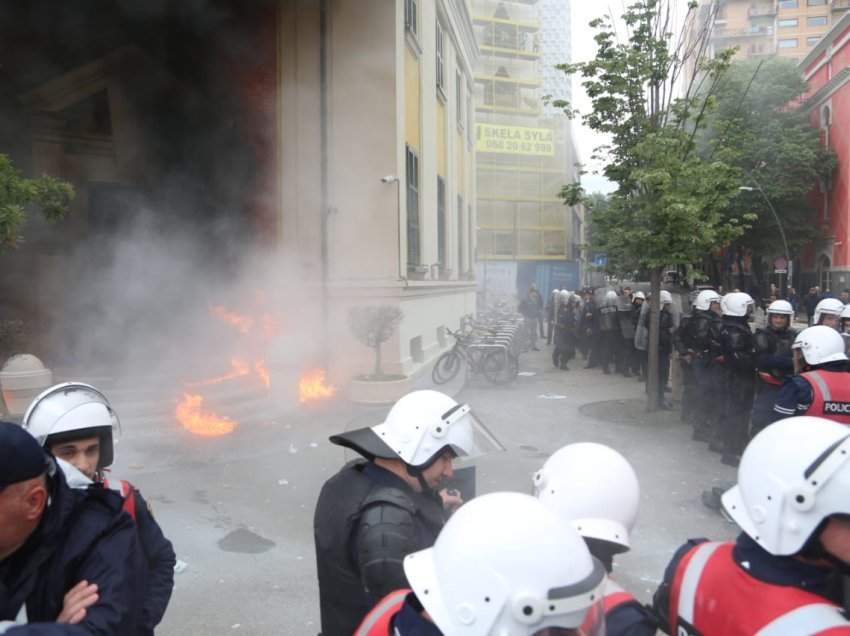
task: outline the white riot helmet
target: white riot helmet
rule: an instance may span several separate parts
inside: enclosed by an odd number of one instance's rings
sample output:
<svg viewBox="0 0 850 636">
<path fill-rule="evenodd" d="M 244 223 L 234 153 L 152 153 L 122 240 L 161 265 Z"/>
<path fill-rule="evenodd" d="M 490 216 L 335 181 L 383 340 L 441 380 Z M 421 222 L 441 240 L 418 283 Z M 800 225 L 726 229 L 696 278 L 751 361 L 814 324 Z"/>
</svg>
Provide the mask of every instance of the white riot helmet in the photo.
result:
<svg viewBox="0 0 850 636">
<path fill-rule="evenodd" d="M 65 382 L 54 386 L 44 391 L 30 404 L 23 418 L 22 425 L 47 451 L 53 444 L 96 436 L 100 438 L 100 456 L 97 469 L 110 466 L 114 459 L 114 439 L 120 431 L 120 424 L 117 416 L 104 394 L 93 386 L 78 382 Z"/>
<path fill-rule="evenodd" d="M 498 441 L 477 418 L 467 404 L 459 404 L 443 393 L 431 390 L 419 390 L 407 394 L 397 401 L 382 424 L 331 436 L 331 442 L 354 450 L 366 458 L 400 459 L 411 467 L 423 469 L 428 467 L 446 451 L 452 451 L 456 457 L 474 457 L 496 450 L 505 450 Z"/>
<path fill-rule="evenodd" d="M 738 484 L 722 495 L 723 507 L 732 519 L 767 552 L 776 555 L 794 555 L 804 547 L 823 520 L 831 515 L 850 515 L 850 430 L 844 425 L 817 417 L 799 416 L 775 422 L 756 435 L 745 449 L 738 470 Z"/>
<path fill-rule="evenodd" d="M 707 289 L 700 292 L 697 296 L 695 302 L 695 308 L 699 310 L 706 311 L 710 310 L 712 302 L 719 302 L 722 300 L 722 296 L 713 290 Z"/>
<path fill-rule="evenodd" d="M 404 561 L 404 572 L 415 594 L 442 633 L 454 636 L 531 635 L 548 628 L 582 629 L 582 634 L 598 634 L 604 623 L 603 595 L 606 578 L 603 566 L 591 556 L 584 542 L 574 528 L 531 496 L 519 493 L 500 492 L 483 495 L 464 505 L 449 520 L 440 533 L 433 547 L 408 555 Z"/>
<path fill-rule="evenodd" d="M 825 298 L 819 302 L 815 308 L 813 319 L 813 325 L 820 325 L 820 322 L 823 315 L 830 315 L 839 317 L 844 308 L 844 304 L 839 299 L 833 298 Z"/>
<path fill-rule="evenodd" d="M 632 299 L 633 301 L 637 299 L 640 299 L 645 301 L 646 297 L 643 291 L 638 291 L 633 294 Z"/>
<path fill-rule="evenodd" d="M 850 304 L 845 305 L 839 317 L 840 323 L 840 330 L 843 334 L 846 330 L 846 326 L 850 325 Z"/>
<path fill-rule="evenodd" d="M 754 302 L 752 298 L 749 294 L 742 292 L 732 292 L 722 297 L 721 302 L 721 311 L 724 316 L 746 317 L 754 306 Z"/>
<path fill-rule="evenodd" d="M 559 292 L 559 302 L 562 303 L 567 303 L 570 299 L 572 295 L 572 293 L 568 291 L 564 290 Z"/>
<path fill-rule="evenodd" d="M 808 365 L 813 366 L 835 361 L 846 361 L 845 346 L 844 340 L 838 332 L 830 327 L 821 325 L 807 328 L 800 332 L 792 345 L 792 350 L 799 349 Z"/>
<path fill-rule="evenodd" d="M 630 532 L 635 522 L 639 506 L 640 494 L 637 476 L 628 461 L 619 453 L 610 447 L 595 443 L 575 443 L 563 447 L 550 456 L 533 478 L 534 494 L 548 507 L 570 522 L 585 539 L 599 540 L 612 544 L 616 552 L 624 552 L 630 548 Z"/>
<path fill-rule="evenodd" d="M 659 300 L 661 305 L 668 304 L 672 304 L 673 301 L 672 296 L 669 291 L 665 290 L 660 290 Z"/>
<path fill-rule="evenodd" d="M 791 303 L 785 300 L 776 300 L 771 302 L 766 311 L 768 321 L 770 321 L 771 314 L 788 316 L 788 327 L 790 327 L 794 319 L 794 311 Z"/>
<path fill-rule="evenodd" d="M 612 290 L 608 290 L 606 293 L 606 300 L 610 302 L 611 301 L 616 301 L 618 296 L 617 295 L 616 291 Z"/>
</svg>

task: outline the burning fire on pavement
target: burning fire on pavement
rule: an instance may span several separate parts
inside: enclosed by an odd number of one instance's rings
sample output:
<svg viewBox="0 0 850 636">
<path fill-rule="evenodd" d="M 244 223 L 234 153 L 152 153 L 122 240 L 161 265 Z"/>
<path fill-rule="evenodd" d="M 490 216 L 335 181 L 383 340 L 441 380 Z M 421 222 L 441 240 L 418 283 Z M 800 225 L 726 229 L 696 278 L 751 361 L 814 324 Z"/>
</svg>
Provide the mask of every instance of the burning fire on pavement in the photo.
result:
<svg viewBox="0 0 850 636">
<path fill-rule="evenodd" d="M 185 382 L 185 386 L 193 388 L 217 385 L 240 378 L 255 378 L 268 392 L 271 387 L 272 378 L 265 358 L 265 354 L 271 341 L 281 330 L 270 314 L 264 312 L 256 319 L 250 316 L 241 314 L 222 305 L 211 305 L 209 309 L 210 315 L 222 321 L 237 331 L 234 344 L 240 353 L 231 357 L 229 372 L 209 378 Z M 175 409 L 175 416 L 182 426 L 194 434 L 210 437 L 226 435 L 232 433 L 238 425 L 237 421 L 204 408 L 204 396 L 199 393 L 187 391 L 183 393 Z M 323 368 L 303 373 L 299 380 L 298 400 L 302 404 L 310 401 L 328 398 L 335 393 L 336 388 L 327 384 Z M 258 292 L 255 299 L 262 305 L 265 301 L 265 297 Z"/>
</svg>

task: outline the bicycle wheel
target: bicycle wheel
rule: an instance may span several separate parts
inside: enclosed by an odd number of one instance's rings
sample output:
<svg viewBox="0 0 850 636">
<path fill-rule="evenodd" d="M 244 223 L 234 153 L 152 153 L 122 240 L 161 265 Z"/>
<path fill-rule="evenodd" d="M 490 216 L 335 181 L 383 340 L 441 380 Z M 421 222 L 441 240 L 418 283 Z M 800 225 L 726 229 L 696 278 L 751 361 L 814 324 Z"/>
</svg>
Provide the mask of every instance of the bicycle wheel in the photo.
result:
<svg viewBox="0 0 850 636">
<path fill-rule="evenodd" d="M 458 373 L 461 367 L 462 360 L 460 354 L 455 351 L 448 351 L 440 356 L 432 370 L 432 379 L 435 384 L 442 384 L 451 381 Z"/>
<path fill-rule="evenodd" d="M 507 356 L 502 352 L 491 352 L 483 359 L 481 367 L 483 375 L 492 383 L 502 385 L 506 384 L 514 380 L 517 376 L 519 368 L 518 360 L 514 355 L 508 354 Z"/>
</svg>

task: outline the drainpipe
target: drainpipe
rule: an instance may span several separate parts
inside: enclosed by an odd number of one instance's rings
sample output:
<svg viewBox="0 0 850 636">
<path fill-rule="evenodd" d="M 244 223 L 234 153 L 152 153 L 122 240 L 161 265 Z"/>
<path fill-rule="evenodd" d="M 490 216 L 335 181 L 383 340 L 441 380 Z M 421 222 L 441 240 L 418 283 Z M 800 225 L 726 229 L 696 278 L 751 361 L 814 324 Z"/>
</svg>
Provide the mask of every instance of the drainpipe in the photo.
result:
<svg viewBox="0 0 850 636">
<path fill-rule="evenodd" d="M 320 193 L 321 245 L 320 250 L 321 272 L 322 346 L 322 366 L 327 370 L 329 361 L 329 299 L 328 280 L 329 276 L 328 253 L 328 218 L 330 211 L 328 203 L 328 135 L 327 96 L 328 32 L 328 0 L 320 0 L 319 18 L 320 40 Z"/>
</svg>

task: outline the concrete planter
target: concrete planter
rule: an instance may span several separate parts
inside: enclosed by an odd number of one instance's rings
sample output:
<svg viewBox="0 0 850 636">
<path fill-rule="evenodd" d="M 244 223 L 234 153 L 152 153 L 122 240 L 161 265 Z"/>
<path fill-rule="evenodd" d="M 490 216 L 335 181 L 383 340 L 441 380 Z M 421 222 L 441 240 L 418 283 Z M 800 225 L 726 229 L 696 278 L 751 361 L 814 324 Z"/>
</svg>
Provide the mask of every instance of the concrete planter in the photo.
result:
<svg viewBox="0 0 850 636">
<path fill-rule="evenodd" d="M 17 416 L 24 415 L 31 402 L 43 391 L 53 384 L 53 376 L 51 371 L 45 368 L 41 361 L 35 356 L 28 354 L 20 354 L 11 357 L 0 370 L 0 387 L 5 404 L 10 415 Z"/>
<path fill-rule="evenodd" d="M 406 376 L 400 379 L 388 380 L 371 380 L 352 378 L 348 380 L 348 399 L 353 402 L 369 404 L 391 404 L 410 391 L 412 381 Z"/>
</svg>

